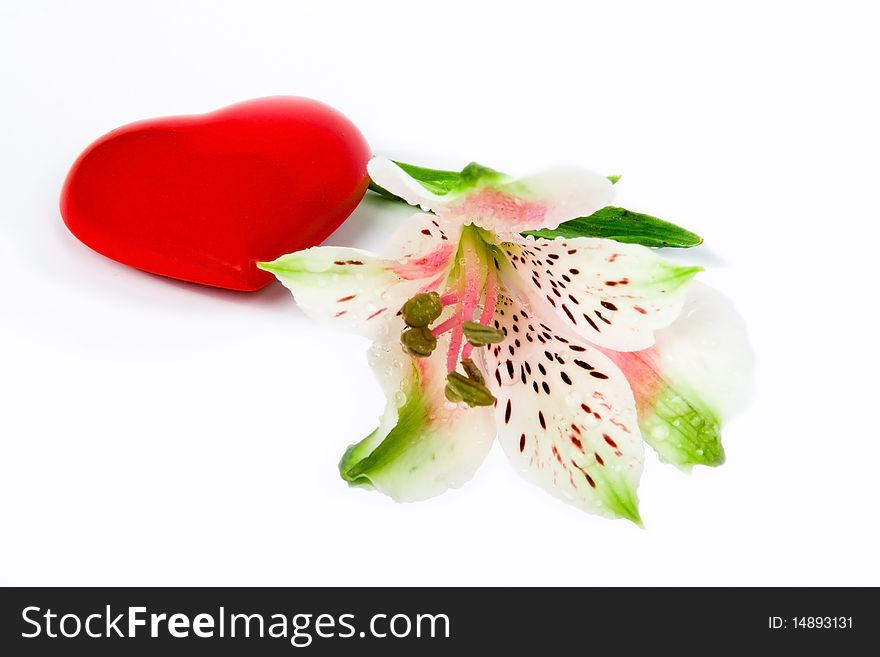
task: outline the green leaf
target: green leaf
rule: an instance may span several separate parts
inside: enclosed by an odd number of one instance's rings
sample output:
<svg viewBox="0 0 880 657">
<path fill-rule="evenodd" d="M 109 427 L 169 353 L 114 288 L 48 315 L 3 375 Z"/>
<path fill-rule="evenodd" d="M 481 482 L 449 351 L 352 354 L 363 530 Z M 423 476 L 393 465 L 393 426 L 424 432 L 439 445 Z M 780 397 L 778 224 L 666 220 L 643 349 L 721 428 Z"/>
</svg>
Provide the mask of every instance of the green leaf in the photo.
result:
<svg viewBox="0 0 880 657">
<path fill-rule="evenodd" d="M 409 164 L 397 161 L 393 161 L 400 167 L 411 177 L 416 180 L 424 187 L 435 194 L 444 195 L 458 187 L 462 178 L 461 172 L 432 169 Z"/>
<path fill-rule="evenodd" d="M 560 237 L 600 237 L 627 243 L 634 243 L 652 247 L 668 247 L 687 248 L 699 245 L 703 241 L 701 237 L 681 227 L 650 215 L 630 211 L 620 207 L 608 206 L 587 217 L 577 218 L 564 223 L 554 229 L 528 231 L 522 234 L 549 239 Z M 468 164 L 461 172 L 433 169 L 395 161 L 405 172 L 430 192 L 442 196 L 451 192 L 472 187 L 482 180 L 499 178 L 504 174 L 475 163 Z M 371 181 L 368 189 L 388 199 L 405 203 L 405 201 Z M 608 180 L 615 184 L 620 180 L 621 175 L 608 175 Z"/>
<path fill-rule="evenodd" d="M 393 161 L 411 177 L 417 181 L 430 192 L 439 195 L 445 195 L 459 186 L 462 180 L 462 174 L 459 172 L 426 168 L 401 162 Z M 370 190 L 390 200 L 406 203 L 403 199 L 393 194 L 371 181 L 369 185 Z"/>
<path fill-rule="evenodd" d="M 587 217 L 577 218 L 561 224 L 556 229 L 543 229 L 523 232 L 523 234 L 547 239 L 581 237 L 594 237 L 610 239 L 626 243 L 634 243 L 652 247 L 667 247 L 688 248 L 702 244 L 702 238 L 694 233 L 664 220 L 645 214 L 630 211 L 620 207 L 608 206 Z"/>
<path fill-rule="evenodd" d="M 470 163 L 459 172 L 426 168 L 397 161 L 393 162 L 400 167 L 412 178 L 418 182 L 427 190 L 437 195 L 443 196 L 453 191 L 457 191 L 469 188 L 484 180 L 495 180 L 501 178 L 503 174 L 474 162 Z M 405 202 L 405 201 L 372 181 L 368 184 L 370 190 L 390 200 Z"/>
</svg>

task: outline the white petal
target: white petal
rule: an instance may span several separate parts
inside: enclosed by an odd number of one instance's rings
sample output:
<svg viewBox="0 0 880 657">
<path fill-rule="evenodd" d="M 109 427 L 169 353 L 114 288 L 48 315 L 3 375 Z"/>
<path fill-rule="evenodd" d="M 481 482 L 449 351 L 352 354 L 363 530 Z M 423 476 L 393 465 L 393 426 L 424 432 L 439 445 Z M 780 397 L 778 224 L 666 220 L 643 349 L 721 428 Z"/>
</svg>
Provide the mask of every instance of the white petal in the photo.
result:
<svg viewBox="0 0 880 657">
<path fill-rule="evenodd" d="M 504 178 L 500 180 L 477 184 L 475 188 L 457 194 L 449 200 L 449 205 L 439 211 L 446 216 L 454 217 L 463 223 L 473 223 L 502 237 L 517 235 L 522 231 L 544 228 L 555 228 L 561 223 L 575 218 L 587 216 L 610 204 L 614 197 L 613 185 L 607 178 L 577 167 L 559 167 L 534 175 L 518 179 Z"/>
<path fill-rule="evenodd" d="M 684 382 L 691 388 L 698 391 L 702 399 L 716 412 L 728 418 L 741 410 L 750 396 L 754 359 L 743 320 L 729 299 L 713 288 L 696 283 L 690 289 L 681 316 L 669 327 L 657 333 L 654 350 L 659 354 L 661 366 L 669 379 Z"/>
<path fill-rule="evenodd" d="M 679 315 L 685 298 L 686 285 L 701 268 L 684 266 L 662 258 L 646 247 L 597 238 L 579 238 L 547 240 L 527 238 L 499 245 L 506 257 L 499 260 L 501 275 L 506 286 L 520 298 L 528 301 L 539 313 L 552 316 L 568 330 L 599 346 L 620 351 L 642 350 L 654 344 L 654 331 L 669 325 Z"/>
<path fill-rule="evenodd" d="M 435 496 L 451 488 L 456 488 L 470 480 L 490 449 L 495 435 L 492 408 L 472 408 L 446 401 L 444 393 L 446 374 L 444 353 L 447 346 L 442 339 L 432 357 L 424 359 L 411 359 L 402 352 L 399 343 L 389 340 L 373 345 L 370 358 L 388 397 L 388 406 L 377 430 L 363 441 L 349 448 L 339 467 L 344 478 L 354 485 L 368 485 L 398 501 L 415 501 Z"/>
<path fill-rule="evenodd" d="M 390 241 L 385 259 L 365 251 L 344 247 L 315 247 L 283 256 L 270 263 L 258 263 L 259 267 L 273 273 L 293 293 L 299 307 L 313 319 L 330 323 L 375 339 L 386 334 L 388 322 L 408 299 L 420 292 L 432 290 L 445 282 L 460 235 L 460 227 L 443 225 L 437 216 L 418 213 L 402 224 Z"/>
<path fill-rule="evenodd" d="M 744 405 L 751 391 L 753 359 L 743 322 L 729 301 L 717 291 L 696 283 L 691 288 L 681 316 L 670 326 L 656 334 L 656 344 L 650 349 L 640 352 L 607 354 L 621 367 L 631 384 L 636 398 L 640 424 L 645 440 L 657 450 L 663 460 L 685 467 L 696 464 L 718 465 L 724 462 L 724 451 L 721 442 L 721 425 Z"/>
<path fill-rule="evenodd" d="M 619 369 L 597 349 L 573 342 L 555 333 L 523 306 L 503 296 L 496 311 L 497 325 L 506 336 L 504 341 L 484 352 L 490 387 L 497 398 L 496 413 L 500 440 L 506 454 L 525 477 L 562 499 L 590 512 L 612 517 L 625 517 L 640 524 L 636 491 L 643 464 L 643 446 L 637 423 L 635 405 L 629 386 Z"/>
<path fill-rule="evenodd" d="M 405 221 L 390 239 L 384 251 L 389 267 L 400 276 L 408 280 L 419 279 L 427 279 L 431 280 L 441 277 L 445 281 L 445 276 L 452 264 L 451 259 L 455 254 L 461 235 L 461 227 L 432 214 L 417 213 Z"/>
<path fill-rule="evenodd" d="M 375 338 L 385 334 L 389 318 L 394 316 L 405 302 L 415 294 L 424 283 L 419 280 L 406 281 L 389 269 L 386 261 L 362 250 L 343 247 L 315 247 L 286 255 L 270 263 L 260 263 L 260 267 L 274 274 L 293 294 L 299 307 L 313 319 L 333 324 L 366 336 Z"/>
<path fill-rule="evenodd" d="M 374 157 L 367 165 L 369 176 L 375 183 L 414 206 L 420 206 L 424 211 L 437 210 L 445 205 L 448 201 L 447 197 L 436 195 L 429 191 L 391 160 L 383 157 Z"/>
<path fill-rule="evenodd" d="M 464 225 L 472 223 L 502 236 L 516 235 L 523 231 L 544 228 L 554 228 L 564 221 L 589 215 L 610 204 L 614 197 L 613 184 L 605 177 L 577 167 L 559 167 L 518 179 L 494 172 L 485 177 L 479 177 L 467 189 L 464 182 L 457 190 L 439 196 L 428 190 L 392 161 L 381 157 L 375 157 L 368 164 L 368 171 L 374 182 L 409 203 Z"/>
</svg>

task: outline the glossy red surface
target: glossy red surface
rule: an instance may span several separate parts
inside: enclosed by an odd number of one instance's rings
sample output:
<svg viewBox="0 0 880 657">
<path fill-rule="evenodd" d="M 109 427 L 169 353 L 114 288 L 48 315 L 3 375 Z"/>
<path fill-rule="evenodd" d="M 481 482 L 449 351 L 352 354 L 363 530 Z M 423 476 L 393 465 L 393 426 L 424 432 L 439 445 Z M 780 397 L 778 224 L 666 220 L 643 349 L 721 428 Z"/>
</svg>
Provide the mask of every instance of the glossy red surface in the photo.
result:
<svg viewBox="0 0 880 657">
<path fill-rule="evenodd" d="M 366 169 L 370 148 L 358 129 L 341 113 L 317 101 L 295 97 L 274 97 L 243 102 L 209 114 L 155 119 L 124 126 L 100 138 L 82 153 L 69 173 L 61 195 L 61 215 L 75 237 L 99 253 L 145 271 L 187 281 L 236 290 L 254 291 L 274 280 L 273 276 L 256 268 L 254 263 L 320 243 L 348 217 L 365 193 L 368 182 Z"/>
</svg>

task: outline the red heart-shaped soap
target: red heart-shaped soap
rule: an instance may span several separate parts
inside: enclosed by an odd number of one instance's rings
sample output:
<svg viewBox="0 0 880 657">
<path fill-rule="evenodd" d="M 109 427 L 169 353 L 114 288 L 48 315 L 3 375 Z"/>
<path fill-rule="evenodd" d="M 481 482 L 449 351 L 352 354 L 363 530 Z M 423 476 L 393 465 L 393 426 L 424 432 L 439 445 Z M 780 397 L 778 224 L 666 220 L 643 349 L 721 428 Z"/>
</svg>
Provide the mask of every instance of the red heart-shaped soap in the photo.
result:
<svg viewBox="0 0 880 657">
<path fill-rule="evenodd" d="M 223 288 L 246 291 L 261 289 L 275 277 L 254 267 L 256 261 L 270 261 L 286 253 L 319 244 L 349 216 L 363 196 L 369 183 L 366 167 L 371 151 L 363 136 L 347 118 L 329 106 L 307 98 L 274 97 L 243 102 L 208 114 L 154 119 L 122 127 L 97 140 L 82 153 L 68 175 L 61 196 L 61 215 L 73 234 L 92 249 L 115 260 L 152 273 Z"/>
</svg>

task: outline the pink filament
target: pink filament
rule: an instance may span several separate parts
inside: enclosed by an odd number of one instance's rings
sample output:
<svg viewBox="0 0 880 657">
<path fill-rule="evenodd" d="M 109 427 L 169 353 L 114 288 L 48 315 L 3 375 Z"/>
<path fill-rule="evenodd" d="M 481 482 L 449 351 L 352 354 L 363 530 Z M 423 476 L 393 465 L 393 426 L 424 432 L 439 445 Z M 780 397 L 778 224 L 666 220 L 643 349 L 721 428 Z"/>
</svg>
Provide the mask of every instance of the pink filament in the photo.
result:
<svg viewBox="0 0 880 657">
<path fill-rule="evenodd" d="M 485 300 L 480 319 L 480 324 L 488 325 L 494 316 L 499 289 L 498 282 L 495 270 L 491 267 L 489 267 L 487 275 Z"/>
<path fill-rule="evenodd" d="M 450 345 L 447 357 L 447 368 L 448 372 L 452 372 L 456 370 L 458 356 L 461 346 L 463 338 L 462 323 L 459 315 L 459 321 L 455 324 L 450 341 Z"/>
<path fill-rule="evenodd" d="M 464 288 L 458 308 L 457 321 L 452 327 L 453 331 L 447 356 L 447 368 L 449 372 L 455 371 L 463 340 L 462 324 L 466 321 L 471 321 L 479 298 L 480 263 L 474 248 L 470 244 L 464 243 Z M 469 345 L 465 345 L 466 353 L 470 353 Z"/>
<path fill-rule="evenodd" d="M 445 294 L 440 297 L 440 301 L 443 306 L 451 305 L 458 302 L 459 298 L 458 293 L 454 292 L 450 292 Z"/>
<path fill-rule="evenodd" d="M 456 325 L 461 323 L 461 316 L 457 313 L 432 329 L 432 334 L 437 337 L 455 327 Z"/>
<path fill-rule="evenodd" d="M 479 323 L 487 326 L 493 317 L 496 305 L 499 288 L 495 270 L 489 266 L 486 279 L 486 290 L 484 303 L 480 318 Z M 462 360 L 466 359 L 470 357 L 473 349 L 473 345 L 467 343 L 462 350 Z"/>
<path fill-rule="evenodd" d="M 463 321 L 471 321 L 478 301 L 478 296 L 479 262 L 476 254 L 472 246 L 465 244 L 464 253 L 465 264 L 464 265 L 465 283 L 462 301 Z"/>
</svg>

